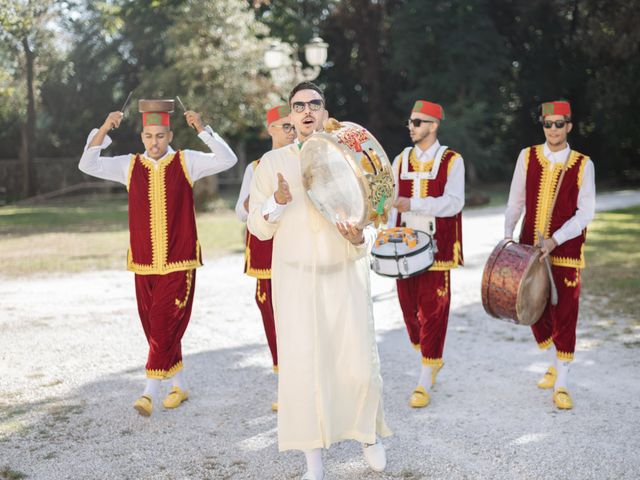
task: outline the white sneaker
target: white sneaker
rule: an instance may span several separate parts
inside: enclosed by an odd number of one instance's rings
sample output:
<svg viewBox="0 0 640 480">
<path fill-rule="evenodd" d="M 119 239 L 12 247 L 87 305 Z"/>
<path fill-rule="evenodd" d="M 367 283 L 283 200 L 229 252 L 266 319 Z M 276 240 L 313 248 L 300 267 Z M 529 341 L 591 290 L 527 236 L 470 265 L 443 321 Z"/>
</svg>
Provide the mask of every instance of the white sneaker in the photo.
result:
<svg viewBox="0 0 640 480">
<path fill-rule="evenodd" d="M 322 477 L 318 478 L 311 473 L 312 472 L 307 471 L 302 477 L 301 480 L 327 480 L 327 478 L 325 474 L 323 473 Z"/>
<path fill-rule="evenodd" d="M 383 472 L 386 466 L 386 453 L 384 447 L 380 441 L 372 445 L 363 444 L 363 455 L 371 469 L 377 472 Z"/>
</svg>

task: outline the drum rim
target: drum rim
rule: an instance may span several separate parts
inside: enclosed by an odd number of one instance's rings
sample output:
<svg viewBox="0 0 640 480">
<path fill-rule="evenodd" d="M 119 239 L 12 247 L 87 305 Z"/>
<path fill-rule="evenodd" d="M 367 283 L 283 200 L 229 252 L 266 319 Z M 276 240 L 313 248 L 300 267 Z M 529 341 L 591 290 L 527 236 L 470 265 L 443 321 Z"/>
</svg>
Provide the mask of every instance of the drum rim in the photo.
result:
<svg viewBox="0 0 640 480">
<path fill-rule="evenodd" d="M 421 231 L 416 230 L 416 232 L 422 233 L 429 238 L 429 242 L 425 245 L 419 249 L 414 251 L 408 252 L 405 254 L 401 254 L 402 257 L 411 257 L 423 252 L 429 248 L 427 247 L 433 247 L 433 239 L 428 233 Z M 375 253 L 374 250 L 376 247 L 374 246 L 371 251 L 372 256 L 378 258 L 389 259 L 393 259 L 398 258 L 399 255 L 384 255 Z M 433 255 L 435 257 L 435 251 Z"/>
</svg>

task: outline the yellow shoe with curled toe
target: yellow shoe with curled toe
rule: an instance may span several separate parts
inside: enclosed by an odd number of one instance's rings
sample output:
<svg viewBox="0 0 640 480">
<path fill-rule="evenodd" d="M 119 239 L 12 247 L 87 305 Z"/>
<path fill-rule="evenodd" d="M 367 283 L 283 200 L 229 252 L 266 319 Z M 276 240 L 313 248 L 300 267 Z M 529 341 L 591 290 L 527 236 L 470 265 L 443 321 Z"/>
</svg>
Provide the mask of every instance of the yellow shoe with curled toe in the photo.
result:
<svg viewBox="0 0 640 480">
<path fill-rule="evenodd" d="M 414 391 L 411 396 L 409 404 L 413 408 L 423 408 L 427 406 L 430 402 L 430 397 L 428 393 L 423 386 L 419 385 Z"/>
<path fill-rule="evenodd" d="M 278 412 L 278 403 L 276 402 L 272 402 L 271 407 L 272 412 Z"/>
<path fill-rule="evenodd" d="M 183 402 L 189 399 L 188 391 L 185 391 L 176 386 L 174 386 L 163 402 L 163 406 L 168 409 L 176 408 L 180 406 L 182 402 Z"/>
<path fill-rule="evenodd" d="M 147 417 L 151 415 L 153 409 L 151 397 L 147 395 L 143 395 L 135 401 L 134 405 L 134 409 L 137 410 L 140 415 Z"/>
<path fill-rule="evenodd" d="M 570 395 L 566 388 L 561 387 L 554 391 L 553 398 L 555 404 L 558 409 L 573 409 L 573 403 Z"/>
<path fill-rule="evenodd" d="M 539 389 L 549 389 L 554 388 L 557 377 L 557 371 L 554 366 L 550 366 L 547 370 L 544 375 L 539 381 L 537 385 Z"/>
</svg>

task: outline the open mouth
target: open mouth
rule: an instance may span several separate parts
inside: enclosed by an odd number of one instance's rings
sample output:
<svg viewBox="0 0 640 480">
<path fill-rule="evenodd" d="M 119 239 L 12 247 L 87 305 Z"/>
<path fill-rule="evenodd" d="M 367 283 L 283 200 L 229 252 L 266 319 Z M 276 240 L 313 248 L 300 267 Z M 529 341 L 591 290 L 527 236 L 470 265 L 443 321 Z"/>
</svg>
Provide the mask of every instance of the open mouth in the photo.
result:
<svg viewBox="0 0 640 480">
<path fill-rule="evenodd" d="M 310 126 L 315 124 L 315 120 L 311 117 L 307 117 L 302 121 L 303 125 L 305 125 Z"/>
</svg>

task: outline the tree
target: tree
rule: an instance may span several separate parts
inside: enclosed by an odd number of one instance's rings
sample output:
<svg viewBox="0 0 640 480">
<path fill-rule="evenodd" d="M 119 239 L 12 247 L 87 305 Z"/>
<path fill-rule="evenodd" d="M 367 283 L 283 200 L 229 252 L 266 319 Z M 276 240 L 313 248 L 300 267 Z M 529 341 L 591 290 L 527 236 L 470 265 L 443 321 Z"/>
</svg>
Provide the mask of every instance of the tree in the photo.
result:
<svg viewBox="0 0 640 480">
<path fill-rule="evenodd" d="M 0 40 L 7 42 L 7 46 L 21 52 L 23 57 L 15 71 L 15 75 L 24 76 L 26 107 L 26 118 L 21 130 L 22 143 L 20 155 L 22 160 L 23 170 L 23 196 L 34 195 L 37 191 L 36 178 L 33 165 L 36 147 L 36 90 L 37 62 L 40 48 L 49 43 L 51 34 L 47 24 L 53 14 L 53 2 L 49 0 L 9 0 L 0 12 Z"/>
</svg>

